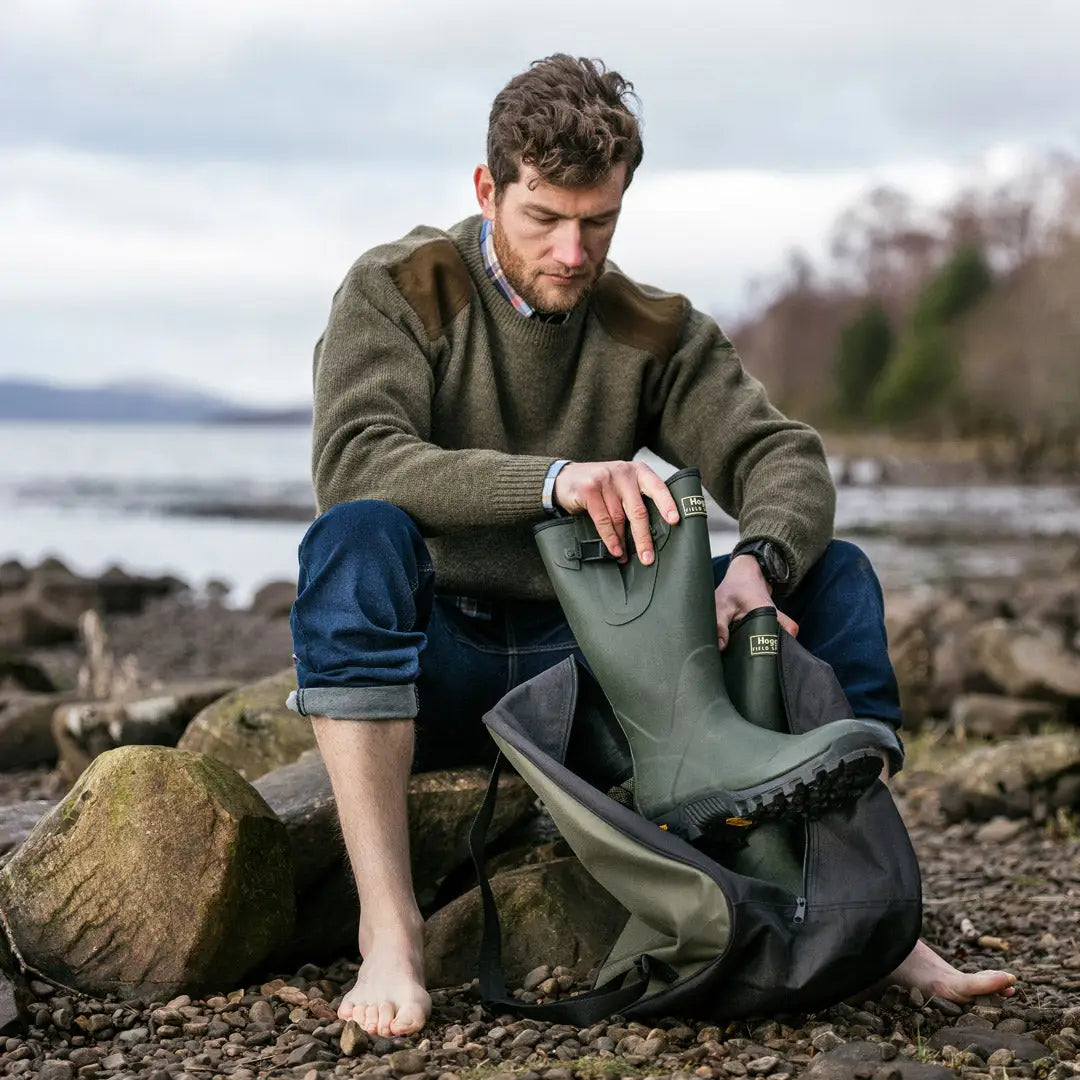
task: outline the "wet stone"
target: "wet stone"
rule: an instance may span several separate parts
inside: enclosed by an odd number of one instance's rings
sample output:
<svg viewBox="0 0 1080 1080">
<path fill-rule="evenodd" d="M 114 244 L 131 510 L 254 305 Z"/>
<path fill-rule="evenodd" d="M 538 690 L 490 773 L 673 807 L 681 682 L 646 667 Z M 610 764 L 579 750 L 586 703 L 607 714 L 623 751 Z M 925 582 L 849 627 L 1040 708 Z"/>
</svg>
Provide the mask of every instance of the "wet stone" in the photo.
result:
<svg viewBox="0 0 1080 1080">
<path fill-rule="evenodd" d="M 74 1065 L 69 1061 L 52 1060 L 41 1063 L 39 1074 L 40 1080 L 73 1080 L 75 1069 Z"/>
<path fill-rule="evenodd" d="M 428 1062 L 428 1055 L 417 1050 L 400 1050 L 389 1054 L 389 1064 L 395 1076 L 402 1077 L 424 1072 Z"/>
<path fill-rule="evenodd" d="M 318 1058 L 320 1048 L 317 1042 L 310 1042 L 302 1045 L 293 1050 L 288 1056 L 287 1061 L 287 1065 L 294 1066 L 309 1063 Z"/>
<path fill-rule="evenodd" d="M 552 971 L 549 965 L 542 965 L 530 971 L 523 980 L 522 985 L 522 989 L 529 991 L 533 991 L 543 982 L 552 976 Z"/>
</svg>

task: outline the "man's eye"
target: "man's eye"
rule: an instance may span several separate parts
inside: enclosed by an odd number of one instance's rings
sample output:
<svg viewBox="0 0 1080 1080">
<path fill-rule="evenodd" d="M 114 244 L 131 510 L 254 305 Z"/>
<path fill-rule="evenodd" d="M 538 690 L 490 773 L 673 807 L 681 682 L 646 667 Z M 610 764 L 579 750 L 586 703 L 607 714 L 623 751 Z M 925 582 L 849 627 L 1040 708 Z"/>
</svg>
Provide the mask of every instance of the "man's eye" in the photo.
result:
<svg viewBox="0 0 1080 1080">
<path fill-rule="evenodd" d="M 554 217 L 547 217 L 534 215 L 533 220 L 540 224 L 545 225 L 553 224 L 558 220 Z"/>
</svg>

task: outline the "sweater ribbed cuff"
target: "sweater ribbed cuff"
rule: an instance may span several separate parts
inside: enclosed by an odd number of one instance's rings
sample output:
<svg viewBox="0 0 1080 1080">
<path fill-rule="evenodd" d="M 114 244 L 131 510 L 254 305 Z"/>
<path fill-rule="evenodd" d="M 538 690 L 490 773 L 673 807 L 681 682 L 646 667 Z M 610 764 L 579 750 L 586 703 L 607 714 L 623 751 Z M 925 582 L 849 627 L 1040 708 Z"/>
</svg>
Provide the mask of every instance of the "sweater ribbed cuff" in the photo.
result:
<svg viewBox="0 0 1080 1080">
<path fill-rule="evenodd" d="M 738 543 L 759 540 L 769 540 L 776 544 L 783 554 L 791 571 L 788 582 L 774 586 L 774 595 L 778 598 L 789 594 L 803 578 L 808 570 L 823 552 L 831 536 L 825 536 L 820 543 L 809 542 L 805 532 L 791 528 L 790 523 L 774 521 L 766 524 L 755 522 L 753 526 L 742 530 Z"/>
<path fill-rule="evenodd" d="M 495 518 L 498 524 L 515 524 L 531 520 L 537 520 L 543 516 L 542 497 L 545 479 L 550 468 L 556 459 L 547 457 L 515 456 L 510 462 L 499 469 L 491 495 L 494 502 Z"/>
</svg>

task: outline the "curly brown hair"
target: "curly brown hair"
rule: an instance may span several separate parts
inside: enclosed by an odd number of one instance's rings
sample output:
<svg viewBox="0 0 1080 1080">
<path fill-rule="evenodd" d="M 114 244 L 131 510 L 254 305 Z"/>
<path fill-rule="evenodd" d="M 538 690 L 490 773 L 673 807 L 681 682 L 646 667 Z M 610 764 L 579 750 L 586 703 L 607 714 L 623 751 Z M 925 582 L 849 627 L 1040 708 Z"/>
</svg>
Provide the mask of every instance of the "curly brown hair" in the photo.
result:
<svg viewBox="0 0 1080 1080">
<path fill-rule="evenodd" d="M 495 98 L 489 117 L 487 144 L 488 162 L 498 199 L 508 184 L 517 181 L 521 164 L 533 166 L 545 182 L 562 187 L 584 187 L 599 184 L 615 165 L 627 163 L 625 186 L 629 185 L 643 154 L 639 120 L 626 101 L 639 102 L 632 84 L 615 71 L 607 71 L 602 61 L 559 53 L 533 62 L 528 69 L 512 79 Z"/>
</svg>

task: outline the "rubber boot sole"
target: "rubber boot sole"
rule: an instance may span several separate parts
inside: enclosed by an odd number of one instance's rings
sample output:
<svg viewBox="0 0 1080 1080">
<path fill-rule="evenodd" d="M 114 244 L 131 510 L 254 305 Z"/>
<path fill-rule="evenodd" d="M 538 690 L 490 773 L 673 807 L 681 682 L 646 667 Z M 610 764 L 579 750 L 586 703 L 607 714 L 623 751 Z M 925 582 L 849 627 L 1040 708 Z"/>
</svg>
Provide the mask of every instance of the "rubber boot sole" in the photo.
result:
<svg viewBox="0 0 1080 1080">
<path fill-rule="evenodd" d="M 884 764 L 879 753 L 860 748 L 823 762 L 818 759 L 784 776 L 757 787 L 743 790 L 718 792 L 690 801 L 656 822 L 684 835 L 696 836 L 722 827 L 743 828 L 766 822 L 792 822 L 818 818 L 831 811 L 851 806 L 881 774 Z"/>
</svg>

